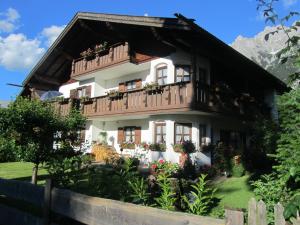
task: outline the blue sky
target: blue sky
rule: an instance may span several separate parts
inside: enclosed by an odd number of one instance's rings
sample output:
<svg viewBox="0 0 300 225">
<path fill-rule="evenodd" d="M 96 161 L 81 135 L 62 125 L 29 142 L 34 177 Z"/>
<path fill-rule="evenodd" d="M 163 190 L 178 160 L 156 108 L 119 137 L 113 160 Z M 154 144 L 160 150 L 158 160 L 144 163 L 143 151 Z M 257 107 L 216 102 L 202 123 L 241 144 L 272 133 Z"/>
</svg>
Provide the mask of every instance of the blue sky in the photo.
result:
<svg viewBox="0 0 300 225">
<path fill-rule="evenodd" d="M 179 12 L 188 17 L 196 19 L 196 23 L 216 36 L 228 44 L 232 43 L 239 34 L 245 37 L 251 37 L 263 30 L 266 25 L 260 13 L 256 11 L 256 0 L 211 0 L 207 1 L 195 0 L 41 0 L 0 0 L 0 100 L 9 100 L 15 97 L 21 89 L 5 85 L 8 83 L 13 83 L 20 84 L 33 66 L 46 50 L 66 24 L 70 21 L 76 12 L 81 11 L 122 14 L 173 17 L 174 12 Z M 284 14 L 291 10 L 295 10 L 300 11 L 298 0 L 281 0 L 278 4 L 278 9 L 281 14 Z"/>
</svg>

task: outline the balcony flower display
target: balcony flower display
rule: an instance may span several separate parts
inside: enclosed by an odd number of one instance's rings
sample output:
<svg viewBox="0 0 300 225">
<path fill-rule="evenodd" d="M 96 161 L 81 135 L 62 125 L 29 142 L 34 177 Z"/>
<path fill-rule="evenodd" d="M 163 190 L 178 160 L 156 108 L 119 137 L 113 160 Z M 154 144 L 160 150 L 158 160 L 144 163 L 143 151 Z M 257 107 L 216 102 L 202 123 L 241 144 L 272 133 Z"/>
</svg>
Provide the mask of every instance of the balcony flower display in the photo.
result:
<svg viewBox="0 0 300 225">
<path fill-rule="evenodd" d="M 149 146 L 150 146 L 148 143 L 144 142 L 142 142 L 140 146 L 144 151 L 149 150 Z"/>
<path fill-rule="evenodd" d="M 162 90 L 162 87 L 156 82 L 152 82 L 150 83 L 146 83 L 143 88 L 145 88 L 143 89 L 147 92 L 153 93 L 151 92 L 157 92 Z"/>
<path fill-rule="evenodd" d="M 94 50 L 95 53 L 98 53 L 104 51 L 108 48 L 108 42 L 104 41 L 106 42 L 100 43 L 102 44 L 95 45 Z"/>
<path fill-rule="evenodd" d="M 88 96 L 84 96 L 80 98 L 80 102 L 84 104 L 87 103 L 89 103 L 93 100 Z"/>
<path fill-rule="evenodd" d="M 183 141 L 179 143 L 173 145 L 173 149 L 175 152 L 189 154 L 195 152 L 195 145 L 190 141 Z"/>
<path fill-rule="evenodd" d="M 155 144 L 151 144 L 149 145 L 149 149 L 152 151 L 156 151 L 165 152 L 166 150 L 166 144 L 164 143 L 153 143 Z"/>
<path fill-rule="evenodd" d="M 134 142 L 124 142 L 120 144 L 120 147 L 123 149 L 135 149 L 135 147 L 136 147 Z"/>
<path fill-rule="evenodd" d="M 111 90 L 107 92 L 108 97 L 111 99 L 121 98 L 123 95 L 123 93 L 117 90 Z"/>
<path fill-rule="evenodd" d="M 61 104 L 68 103 L 69 98 L 68 100 L 68 98 L 64 98 L 63 96 L 59 97 L 56 97 L 55 100 Z"/>
<path fill-rule="evenodd" d="M 84 58 L 84 59 L 88 59 L 92 57 L 94 55 L 94 51 L 92 49 L 88 48 L 87 50 L 80 53 L 80 56 Z"/>
</svg>

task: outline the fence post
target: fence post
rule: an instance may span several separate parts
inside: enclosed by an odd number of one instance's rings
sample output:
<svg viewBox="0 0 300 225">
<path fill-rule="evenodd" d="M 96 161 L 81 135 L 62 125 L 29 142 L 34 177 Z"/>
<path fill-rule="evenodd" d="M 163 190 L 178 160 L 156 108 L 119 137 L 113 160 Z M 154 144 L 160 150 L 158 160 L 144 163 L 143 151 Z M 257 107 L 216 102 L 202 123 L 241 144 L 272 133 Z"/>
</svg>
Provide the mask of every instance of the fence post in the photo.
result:
<svg viewBox="0 0 300 225">
<path fill-rule="evenodd" d="M 275 225 L 285 225 L 285 220 L 283 216 L 284 209 L 282 205 L 279 203 L 274 206 L 274 211 Z"/>
<path fill-rule="evenodd" d="M 248 225 L 256 225 L 257 223 L 257 203 L 255 199 L 256 198 L 251 198 L 251 199 L 248 204 Z"/>
<path fill-rule="evenodd" d="M 257 205 L 257 209 L 258 215 L 257 220 L 258 218 L 257 225 L 267 225 L 266 207 L 265 203 L 261 200 L 260 200 Z"/>
<path fill-rule="evenodd" d="M 43 211 L 44 225 L 50 225 L 50 218 L 51 202 L 51 197 L 52 181 L 51 179 L 46 179 L 46 184 L 44 190 L 44 207 Z"/>
<path fill-rule="evenodd" d="M 244 215 L 242 211 L 237 211 L 229 209 L 225 209 L 225 217 L 226 225 L 244 225 Z"/>
</svg>

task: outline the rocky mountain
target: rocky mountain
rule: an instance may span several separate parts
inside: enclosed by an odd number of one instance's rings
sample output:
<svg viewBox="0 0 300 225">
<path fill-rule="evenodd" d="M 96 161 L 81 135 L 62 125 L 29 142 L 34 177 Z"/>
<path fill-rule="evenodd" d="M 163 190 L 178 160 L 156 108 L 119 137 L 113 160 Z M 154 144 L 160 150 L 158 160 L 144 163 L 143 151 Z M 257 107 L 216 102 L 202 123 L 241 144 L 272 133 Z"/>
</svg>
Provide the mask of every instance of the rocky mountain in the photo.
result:
<svg viewBox="0 0 300 225">
<path fill-rule="evenodd" d="M 291 62 L 283 63 L 285 64 L 280 63 L 280 59 L 279 59 L 277 54 L 281 49 L 285 47 L 285 42 L 287 41 L 287 37 L 282 30 L 272 36 L 271 34 L 266 42 L 265 38 L 266 34 L 276 30 L 276 27 L 266 27 L 263 31 L 259 33 L 255 36 L 250 38 L 239 36 L 236 39 L 230 46 L 235 49 L 273 74 L 285 82 L 287 81 L 288 75 L 294 73 L 296 69 Z M 292 35 L 300 35 L 300 30 L 296 31 L 298 32 L 293 32 Z"/>
</svg>

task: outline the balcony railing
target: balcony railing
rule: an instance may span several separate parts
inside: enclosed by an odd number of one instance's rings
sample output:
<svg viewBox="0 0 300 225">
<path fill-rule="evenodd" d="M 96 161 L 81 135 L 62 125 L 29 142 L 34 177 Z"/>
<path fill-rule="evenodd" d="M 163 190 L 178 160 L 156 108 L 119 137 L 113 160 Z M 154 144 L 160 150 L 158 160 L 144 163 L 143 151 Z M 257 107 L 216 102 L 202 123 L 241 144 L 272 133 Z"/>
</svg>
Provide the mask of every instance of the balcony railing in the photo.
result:
<svg viewBox="0 0 300 225">
<path fill-rule="evenodd" d="M 122 93 L 122 96 L 114 98 L 107 96 L 102 96 L 94 98 L 88 103 L 83 104 L 81 108 L 84 115 L 88 117 L 104 116 L 109 115 L 139 114 L 143 113 L 148 114 L 154 114 L 166 112 L 174 110 L 179 111 L 187 111 L 190 107 L 192 99 L 192 88 L 191 83 L 184 83 L 180 84 L 171 84 L 162 86 L 161 89 L 153 91 L 139 90 L 135 90 Z"/>
<path fill-rule="evenodd" d="M 107 67 L 130 60 L 129 49 L 128 43 L 126 42 L 124 43 L 119 43 L 111 46 L 107 49 L 100 52 L 96 53 L 89 57 L 84 57 L 73 60 L 72 64 L 71 77 L 71 78 L 80 75 L 91 72 L 95 70 L 101 69 Z"/>
<path fill-rule="evenodd" d="M 157 114 L 188 111 L 194 110 L 201 111 L 222 113 L 234 115 L 243 115 L 248 117 L 252 117 L 257 113 L 265 110 L 264 106 L 248 98 L 241 98 L 236 95 L 214 92 L 208 85 L 200 84 L 194 86 L 189 82 L 187 83 L 176 83 L 160 86 L 159 89 L 151 91 L 143 89 L 122 92 L 118 95 L 113 97 L 108 95 L 87 99 L 78 100 L 80 99 L 66 99 L 62 101 L 51 102 L 57 112 L 64 116 L 68 114 L 73 106 L 82 111 L 82 114 L 88 117 L 95 117 L 121 115 L 152 114 Z"/>
</svg>

